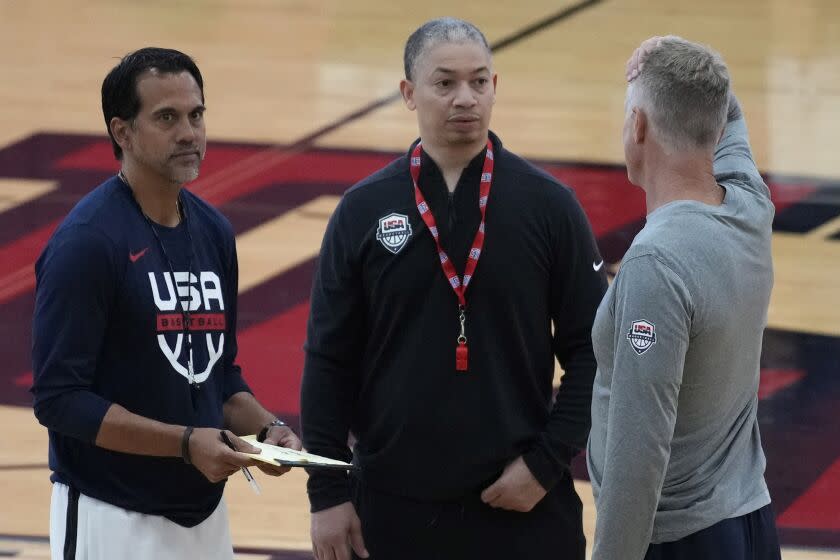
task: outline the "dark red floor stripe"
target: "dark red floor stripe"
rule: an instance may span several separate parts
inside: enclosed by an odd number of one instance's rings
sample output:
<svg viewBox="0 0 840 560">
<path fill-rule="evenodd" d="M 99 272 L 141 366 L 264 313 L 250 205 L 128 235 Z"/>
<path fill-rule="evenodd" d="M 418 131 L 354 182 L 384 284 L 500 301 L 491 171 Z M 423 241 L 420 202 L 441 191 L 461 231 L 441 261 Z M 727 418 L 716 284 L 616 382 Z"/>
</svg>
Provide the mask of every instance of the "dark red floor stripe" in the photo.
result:
<svg viewBox="0 0 840 560">
<path fill-rule="evenodd" d="M 758 393 L 758 399 L 764 399 L 769 398 L 778 392 L 789 387 L 802 379 L 805 375 L 804 371 L 797 369 L 783 369 L 763 368 L 761 371 L 760 383 Z"/>
<path fill-rule="evenodd" d="M 815 193 L 817 189 L 814 182 L 786 182 L 782 179 L 776 180 L 770 177 L 767 181 L 767 183 L 771 191 L 771 196 L 778 213 L 804 200 Z"/>
<path fill-rule="evenodd" d="M 282 159 L 253 176 L 248 176 L 247 168 L 242 169 L 244 180 L 235 174 L 228 180 L 217 179 L 219 174 L 225 174 L 233 167 L 248 159 L 254 159 L 256 165 L 284 154 L 284 149 L 257 146 L 245 147 L 227 147 L 211 144 L 199 178 L 189 188 L 216 206 L 251 193 L 272 184 L 291 182 L 303 183 L 312 182 L 322 183 L 333 182 L 351 185 L 394 159 L 395 155 L 387 153 L 321 150 L 288 154 L 288 159 Z M 110 153 L 110 143 L 103 141 L 90 144 L 61 158 L 57 164 L 58 169 L 84 169 L 116 172 L 119 166 Z"/>
<path fill-rule="evenodd" d="M 0 304 L 4 303 L 33 289 L 35 285 L 34 268 L 35 261 L 59 222 L 56 221 L 25 234 L 16 240 L 0 248 L 0 263 L 2 263 L 2 273 L 0 273 Z"/>
<path fill-rule="evenodd" d="M 12 380 L 12 383 L 16 386 L 28 389 L 32 385 L 33 381 L 33 375 L 31 371 L 17 377 Z"/>
<path fill-rule="evenodd" d="M 254 393 L 263 405 L 276 413 L 297 415 L 299 411 L 300 384 L 304 358 L 303 348 L 309 305 L 305 301 L 270 319 L 256 324 L 242 331 L 238 336 L 239 350 L 239 362 L 246 380 Z"/>
<path fill-rule="evenodd" d="M 271 167 L 258 174 L 239 180 L 234 177 L 229 181 L 214 180 L 214 176 L 227 170 L 237 162 L 259 153 L 258 148 L 212 148 L 203 169 L 202 177 L 189 187 L 213 204 L 218 206 L 278 183 L 336 182 L 347 187 L 393 159 L 392 154 L 330 151 L 296 154 L 278 166 Z M 31 291 L 35 286 L 34 263 L 59 221 L 55 221 L 30 232 L 0 248 L 0 260 L 3 264 L 3 270 L 0 274 L 0 304 Z M 110 144 L 104 141 L 89 144 L 61 158 L 55 166 L 66 169 L 92 169 L 114 173 L 118 167 L 110 152 Z"/>
<path fill-rule="evenodd" d="M 817 530 L 823 530 L 840 531 L 840 509 L 838 505 L 840 501 L 840 459 L 838 459 L 813 483 L 811 487 L 796 500 L 778 519 L 779 527 Z"/>
<path fill-rule="evenodd" d="M 576 196 L 585 210 L 597 237 L 617 229 L 625 224 L 633 222 L 646 215 L 644 191 L 629 183 L 624 167 L 592 167 L 584 165 L 545 165 L 546 170 L 575 191 Z"/>
</svg>

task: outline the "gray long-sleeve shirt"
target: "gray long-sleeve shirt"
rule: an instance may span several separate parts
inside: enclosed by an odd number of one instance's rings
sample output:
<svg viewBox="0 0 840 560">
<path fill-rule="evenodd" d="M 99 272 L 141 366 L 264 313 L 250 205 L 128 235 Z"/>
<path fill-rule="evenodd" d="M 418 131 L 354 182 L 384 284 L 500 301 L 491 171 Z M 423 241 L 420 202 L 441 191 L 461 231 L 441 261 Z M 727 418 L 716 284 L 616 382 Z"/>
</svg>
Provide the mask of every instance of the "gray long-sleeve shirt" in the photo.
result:
<svg viewBox="0 0 840 560">
<path fill-rule="evenodd" d="M 598 365 L 593 394 L 592 421 L 587 460 L 596 501 L 597 519 L 593 560 L 642 560 L 650 543 L 674 541 L 725 519 L 747 514 L 771 502 L 764 478 L 765 461 L 756 417 L 760 354 L 772 283 L 771 228 L 774 211 L 767 188 L 756 169 L 749 147 L 745 121 L 740 117 L 728 124 L 714 157 L 715 180 L 726 189 L 723 205 L 713 206 L 694 201 L 674 201 L 653 211 L 628 251 L 619 272 L 599 308 L 593 328 L 593 343 Z"/>
</svg>

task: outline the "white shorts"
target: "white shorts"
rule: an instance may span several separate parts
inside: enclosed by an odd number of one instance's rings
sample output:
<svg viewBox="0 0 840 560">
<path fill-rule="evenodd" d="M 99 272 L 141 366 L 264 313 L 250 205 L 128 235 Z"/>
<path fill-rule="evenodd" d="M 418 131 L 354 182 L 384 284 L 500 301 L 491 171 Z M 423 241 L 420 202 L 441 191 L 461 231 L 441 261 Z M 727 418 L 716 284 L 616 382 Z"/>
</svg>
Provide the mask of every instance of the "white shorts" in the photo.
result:
<svg viewBox="0 0 840 560">
<path fill-rule="evenodd" d="M 196 558 L 218 560 L 232 560 L 233 554 L 226 503 L 223 498 L 211 516 L 196 526 L 189 528 L 183 527 L 161 516 L 148 515 L 126 510 L 84 495 L 79 496 L 76 535 L 66 535 L 67 517 L 69 502 L 69 486 L 54 482 L 52 491 L 50 521 L 50 544 L 52 560 L 65 560 L 65 542 L 68 538 L 75 540 L 75 554 L 68 558 L 88 560 L 180 560 L 186 558 Z M 73 541 L 69 540 L 67 549 L 72 550 Z"/>
</svg>

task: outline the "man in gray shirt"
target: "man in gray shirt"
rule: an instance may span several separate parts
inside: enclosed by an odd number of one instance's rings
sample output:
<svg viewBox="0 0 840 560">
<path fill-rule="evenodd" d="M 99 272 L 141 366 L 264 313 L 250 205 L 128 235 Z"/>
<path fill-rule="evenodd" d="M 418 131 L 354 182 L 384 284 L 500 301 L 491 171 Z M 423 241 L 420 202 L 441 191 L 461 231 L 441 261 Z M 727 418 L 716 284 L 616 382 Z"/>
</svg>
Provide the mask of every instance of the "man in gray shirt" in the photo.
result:
<svg viewBox="0 0 840 560">
<path fill-rule="evenodd" d="M 647 226 L 637 235 L 597 313 L 593 329 L 593 343 L 598 364 L 592 402 L 592 423 L 587 459 L 598 511 L 593 560 L 780 559 L 779 545 L 764 474 L 765 464 L 756 414 L 760 351 L 772 284 L 771 229 L 774 212 L 769 193 L 752 160 L 744 118 L 730 89 L 728 70 L 718 54 L 677 37 L 655 37 L 642 43 L 627 64 L 628 89 L 623 137 L 629 180 L 646 191 Z"/>
</svg>

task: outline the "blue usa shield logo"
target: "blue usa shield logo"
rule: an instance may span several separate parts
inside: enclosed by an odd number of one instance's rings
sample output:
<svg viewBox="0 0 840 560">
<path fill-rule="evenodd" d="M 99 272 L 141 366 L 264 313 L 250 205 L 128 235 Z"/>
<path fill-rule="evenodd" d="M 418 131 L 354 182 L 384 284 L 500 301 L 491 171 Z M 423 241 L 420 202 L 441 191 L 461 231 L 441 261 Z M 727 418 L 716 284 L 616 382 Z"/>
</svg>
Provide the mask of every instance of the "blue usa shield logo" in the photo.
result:
<svg viewBox="0 0 840 560">
<path fill-rule="evenodd" d="M 638 355 L 644 354 L 652 345 L 656 343 L 655 325 L 649 321 L 643 320 L 633 321 L 630 327 L 627 337 L 631 345 Z"/>
<path fill-rule="evenodd" d="M 406 244 L 412 233 L 411 225 L 407 216 L 402 214 L 392 213 L 379 219 L 376 237 L 388 251 L 396 255 Z"/>
</svg>

